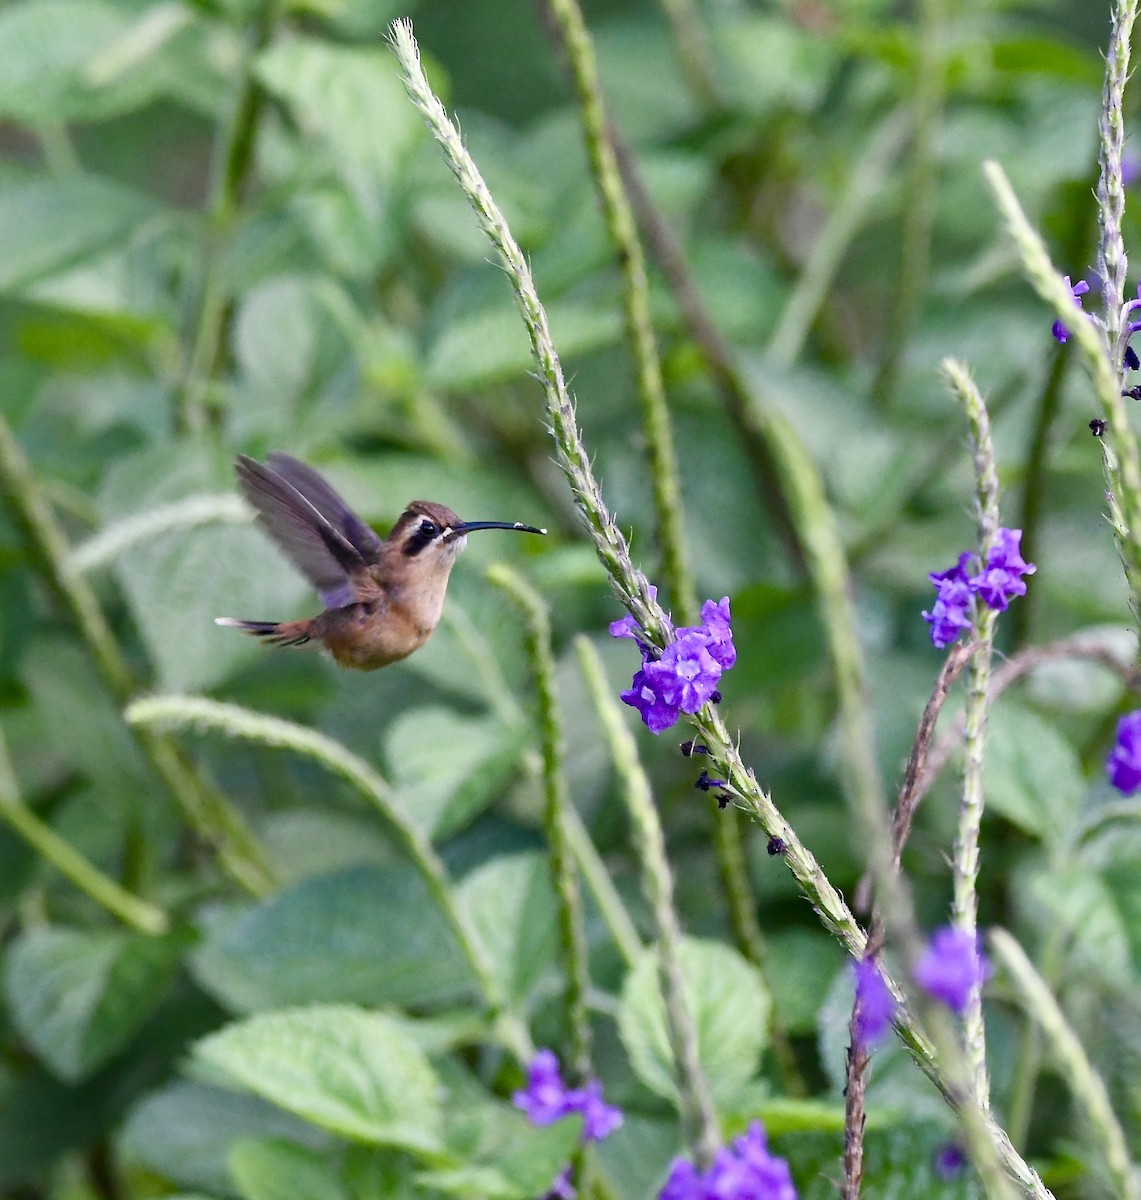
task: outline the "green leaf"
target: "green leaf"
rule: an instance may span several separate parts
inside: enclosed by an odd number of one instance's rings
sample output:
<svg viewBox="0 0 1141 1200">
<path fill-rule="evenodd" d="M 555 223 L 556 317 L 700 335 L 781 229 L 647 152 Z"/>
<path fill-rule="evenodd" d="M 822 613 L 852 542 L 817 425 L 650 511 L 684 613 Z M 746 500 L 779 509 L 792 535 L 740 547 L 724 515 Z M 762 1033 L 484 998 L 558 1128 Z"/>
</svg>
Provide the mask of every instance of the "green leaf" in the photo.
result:
<svg viewBox="0 0 1141 1200">
<path fill-rule="evenodd" d="M 740 1095 L 759 1071 L 761 1055 L 767 1043 L 771 1001 L 761 975 L 739 953 L 720 942 L 684 938 L 680 953 L 686 1002 L 697 1032 L 699 1056 L 719 1111 L 732 1111 Z M 655 950 L 647 950 L 625 979 L 618 1018 L 621 1037 L 637 1076 L 654 1092 L 677 1102 L 674 1068 L 661 989 L 659 957 Z"/>
<path fill-rule="evenodd" d="M 230 1171 L 245 1200 L 346 1200 L 346 1190 L 325 1155 L 283 1139 L 242 1139 L 234 1145 L 230 1154 Z"/>
<path fill-rule="evenodd" d="M 449 709 L 435 706 L 404 711 L 391 721 L 384 737 L 384 750 L 398 799 L 421 827 L 436 839 L 443 839 L 466 827 L 472 819 L 500 795 L 506 781 L 517 771 L 519 755 L 528 735 L 524 727 L 511 728 L 495 717 L 464 717 Z M 425 730 L 447 730 L 444 752 L 436 738 L 422 736 Z"/>
<path fill-rule="evenodd" d="M 258 56 L 256 74 L 267 89 L 289 106 L 296 120 L 313 145 L 331 154 L 342 178 L 364 210 L 378 216 L 397 171 L 424 133 L 418 114 L 405 95 L 394 56 L 381 49 L 352 47 L 305 37 L 280 38 Z"/>
<path fill-rule="evenodd" d="M 145 62 L 129 73 L 117 73 L 112 82 L 98 64 L 126 38 L 133 25 L 128 8 L 92 0 L 23 0 L 0 11 L 0 59 L 6 66 L 0 74 L 0 115 L 35 125 L 98 120 L 142 105 L 153 95 L 153 73 L 147 70 Z M 175 6 L 154 5 L 155 9 L 172 10 Z"/>
<path fill-rule="evenodd" d="M 1068 839 L 1085 786 L 1077 753 L 1055 726 L 1031 710 L 1005 700 L 991 710 L 988 723 L 984 778 L 988 808 L 1006 818 L 1026 832 L 1048 841 Z"/>
<path fill-rule="evenodd" d="M 546 1126 L 535 1127 L 520 1114 L 501 1105 L 481 1106 L 484 1121 L 480 1143 L 470 1154 L 469 1161 L 461 1167 L 423 1172 L 418 1177 L 419 1182 L 439 1191 L 465 1197 L 480 1195 L 492 1200 L 529 1200 L 546 1194 L 570 1160 L 581 1138 L 582 1122 L 580 1117 L 569 1117 Z"/>
<path fill-rule="evenodd" d="M 480 939 L 490 955 L 494 972 L 513 1000 L 524 1000 L 555 960 L 558 933 L 557 904 L 551 881 L 549 860 L 543 854 L 525 853 L 492 859 L 467 875 L 457 889 L 461 908 L 467 912 Z"/>
<path fill-rule="evenodd" d="M 231 1008 L 247 1012 L 287 1005 L 333 1001 L 402 1005 L 441 1004 L 466 992 L 471 978 L 454 937 L 418 873 L 406 866 L 387 868 L 360 866 L 307 880 L 240 915 L 235 921 L 210 931 L 191 963 L 198 982 Z"/>
<path fill-rule="evenodd" d="M 57 1074 L 70 1082 L 85 1078 L 126 1044 L 165 998 L 178 961 L 179 939 L 44 927 L 23 934 L 10 949 L 4 980 L 6 998 L 17 1028 Z"/>
<path fill-rule="evenodd" d="M 505 302 L 500 306 L 463 314 L 445 324 L 429 351 L 427 377 L 430 385 L 446 390 L 459 391 L 486 386 L 523 375 L 533 369 L 530 348 L 526 333 L 515 310 Z M 549 306 L 550 323 L 558 344 L 560 354 L 564 359 L 616 343 L 621 337 L 622 319 L 618 307 L 608 304 L 588 306 L 564 301 Z"/>
<path fill-rule="evenodd" d="M 184 1188 L 200 1189 L 214 1195 L 232 1192 L 229 1158 L 230 1148 L 240 1139 L 269 1138 L 288 1139 L 291 1144 L 316 1144 L 327 1136 L 257 1097 L 179 1080 L 151 1093 L 134 1108 L 118 1140 L 119 1155 L 126 1164 L 145 1168 Z"/>
<path fill-rule="evenodd" d="M 348 1006 L 328 1005 L 263 1014 L 229 1026 L 196 1044 L 193 1062 L 212 1077 L 249 1091 L 329 1131 L 365 1144 L 397 1146 L 418 1154 L 439 1150 L 441 1121 L 437 1079 L 428 1061 L 399 1024 L 380 1014 Z"/>
<path fill-rule="evenodd" d="M 15 293 L 31 283 L 74 266 L 131 237 L 156 210 L 152 202 L 137 193 L 90 176 L 77 174 L 58 179 L 0 179 L 0 226 L 5 232 L 5 252 L 0 261 L 0 292 Z"/>
</svg>

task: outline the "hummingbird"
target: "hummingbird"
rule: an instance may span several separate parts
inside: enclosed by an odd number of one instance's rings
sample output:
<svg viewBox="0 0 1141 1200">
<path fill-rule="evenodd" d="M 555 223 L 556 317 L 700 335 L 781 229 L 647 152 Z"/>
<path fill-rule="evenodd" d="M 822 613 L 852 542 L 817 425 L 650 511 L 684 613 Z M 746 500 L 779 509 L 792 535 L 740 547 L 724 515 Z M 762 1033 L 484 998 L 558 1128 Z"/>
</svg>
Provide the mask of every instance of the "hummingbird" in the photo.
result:
<svg viewBox="0 0 1141 1200">
<path fill-rule="evenodd" d="M 437 502 L 414 500 L 406 507 L 384 540 L 358 516 L 320 473 L 288 454 L 273 451 L 264 465 L 243 454 L 235 464 L 240 487 L 264 530 L 318 592 L 325 610 L 313 618 L 282 622 L 216 618 L 219 625 L 236 627 L 273 645 L 298 646 L 315 643 L 325 647 L 340 666 L 362 670 L 376 670 L 407 657 L 425 643 L 440 620 L 450 573 L 470 531 L 501 529 L 544 535 L 546 530 L 519 523 L 462 521 L 452 510 Z"/>
</svg>

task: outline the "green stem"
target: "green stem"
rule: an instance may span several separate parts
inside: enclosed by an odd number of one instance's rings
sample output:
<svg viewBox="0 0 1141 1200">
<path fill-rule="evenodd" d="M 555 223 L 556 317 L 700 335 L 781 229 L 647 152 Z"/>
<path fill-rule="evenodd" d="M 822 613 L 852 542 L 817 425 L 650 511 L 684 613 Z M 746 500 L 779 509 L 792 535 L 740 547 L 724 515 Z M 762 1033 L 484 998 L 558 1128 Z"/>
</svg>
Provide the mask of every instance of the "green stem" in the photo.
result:
<svg viewBox="0 0 1141 1200">
<path fill-rule="evenodd" d="M 262 0 L 252 29 L 248 32 L 239 65 L 239 78 L 230 116 L 216 146 L 209 196 L 205 213 L 208 240 L 189 353 L 180 390 L 179 420 L 182 427 L 193 433 L 203 433 L 209 425 L 209 388 L 222 351 L 229 303 L 221 267 L 221 250 L 231 233 L 240 209 L 253 161 L 253 148 L 264 96 L 254 77 L 255 59 L 271 40 L 278 16 L 279 0 Z"/>
<path fill-rule="evenodd" d="M 1125 1134 L 1113 1110 L 1105 1083 L 1092 1065 L 1079 1038 L 1067 1021 L 1057 1001 L 1016 940 L 1003 929 L 994 929 L 989 939 L 992 949 L 1014 983 L 1026 1013 L 1037 1021 L 1075 1100 L 1084 1112 L 1091 1130 L 1099 1145 L 1106 1168 L 1113 1182 L 1113 1194 L 1125 1200 L 1141 1200 L 1141 1187 L 1131 1159 Z"/>
<path fill-rule="evenodd" d="M 673 1057 L 681 1114 L 687 1140 L 699 1168 L 707 1169 L 719 1148 L 720 1139 L 708 1082 L 700 1060 L 696 1027 L 686 999 L 680 953 L 682 933 L 673 901 L 673 885 L 664 836 L 647 777 L 639 760 L 635 742 L 613 697 L 599 655 L 589 640 L 580 635 L 575 639 L 581 667 L 606 736 L 632 822 L 637 852 L 642 864 L 644 889 L 656 926 L 668 1036 Z"/>
<path fill-rule="evenodd" d="M 710 40 L 701 14 L 694 0 L 661 0 L 673 33 L 675 52 L 690 90 L 707 114 L 716 111 L 720 105 L 717 84 L 717 68 Z"/>
<path fill-rule="evenodd" d="M 914 114 L 911 166 L 904 194 L 898 293 L 885 339 L 885 353 L 872 390 L 878 406 L 887 407 L 893 398 L 903 357 L 922 306 L 930 269 L 931 240 L 935 213 L 937 176 L 935 146 L 946 88 L 946 44 L 944 0 L 922 0 L 915 37 L 917 46 L 913 95 L 910 106 Z"/>
<path fill-rule="evenodd" d="M 954 925 L 968 934 L 973 941 L 977 938 L 979 845 L 985 796 L 983 775 L 993 644 L 997 612 L 984 605 L 974 618 L 977 647 L 968 664 L 964 726 L 964 768 L 957 837 L 954 844 L 952 916 Z M 989 416 L 982 397 L 966 369 L 953 359 L 946 359 L 942 368 L 951 388 L 964 407 L 970 428 L 977 489 L 978 547 L 983 563 L 996 542 L 999 519 L 999 488 Z M 963 1013 L 963 1036 L 977 1100 L 984 1109 L 989 1107 L 989 1086 L 982 1001 L 982 976 L 972 984 Z"/>
<path fill-rule="evenodd" d="M 97 868 L 48 825 L 40 820 L 21 798 L 2 731 L 0 731 L 0 817 L 36 851 L 68 880 L 98 904 L 120 920 L 142 933 L 160 935 L 169 931 L 169 921 L 162 910 L 125 890 Z"/>
<path fill-rule="evenodd" d="M 766 357 L 777 366 L 788 369 L 799 356 L 809 332 L 850 247 L 876 200 L 882 193 L 892 165 L 898 156 L 911 124 L 907 110 L 900 108 L 887 116 L 852 171 L 838 204 L 814 238 L 811 249 L 798 278 L 792 287 L 766 351 Z"/>
<path fill-rule="evenodd" d="M 1092 378 L 1097 400 L 1109 426 L 1108 435 L 1100 439 L 1108 484 L 1106 495 L 1109 518 L 1118 540 L 1135 619 L 1141 620 L 1141 458 L 1122 393 L 1121 352 L 1107 344 L 1105 329 L 1092 320 L 1076 319 L 1073 296 L 1051 261 L 1041 237 L 1029 223 L 1008 180 L 1000 166 L 989 160 L 982 168 L 1022 262 L 1024 272 L 1040 296 L 1052 307 L 1059 320 L 1065 322 Z"/>
<path fill-rule="evenodd" d="M 72 550 L 46 499 L 30 465 L 6 421 L 0 415 L 0 484 L 13 516 L 23 532 L 34 563 L 75 624 L 111 696 L 120 707 L 128 701 L 136 689 L 136 680 L 86 579 L 69 569 Z M 218 848 L 219 862 L 239 885 L 256 895 L 265 894 L 272 885 L 272 874 L 265 856 L 242 816 L 182 754 L 174 742 L 165 736 L 143 731 L 137 737 L 155 769 L 175 798 L 192 828 L 209 844 Z"/>
<path fill-rule="evenodd" d="M 592 43 L 577 0 L 547 0 L 569 60 L 579 104 L 590 164 L 609 232 L 617 251 L 622 277 L 626 329 L 636 369 L 636 385 L 648 455 L 658 533 L 662 554 L 662 575 L 679 623 L 684 624 L 696 617 L 696 602 L 684 539 L 678 464 L 650 310 L 649 288 L 644 255 L 610 135 Z"/>
<path fill-rule="evenodd" d="M 579 1085 L 592 1078 L 591 1033 L 586 1000 L 590 985 L 588 953 L 582 905 L 567 829 L 566 813 L 570 806 L 564 767 L 565 747 L 555 683 L 555 668 L 548 611 L 541 598 L 519 574 L 502 563 L 490 567 L 486 577 L 509 596 L 524 618 L 527 634 L 527 651 L 536 683 L 540 738 L 543 764 L 544 830 L 550 851 L 553 882 L 558 899 L 560 938 L 567 984 L 566 997 L 573 1071 Z"/>
</svg>

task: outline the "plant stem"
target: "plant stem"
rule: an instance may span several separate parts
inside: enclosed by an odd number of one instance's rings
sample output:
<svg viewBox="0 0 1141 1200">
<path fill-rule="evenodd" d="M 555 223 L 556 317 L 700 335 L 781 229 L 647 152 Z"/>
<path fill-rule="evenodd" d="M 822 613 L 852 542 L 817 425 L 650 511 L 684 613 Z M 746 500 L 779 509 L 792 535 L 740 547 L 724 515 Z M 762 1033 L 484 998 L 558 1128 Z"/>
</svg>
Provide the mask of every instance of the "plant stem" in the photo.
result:
<svg viewBox="0 0 1141 1200">
<path fill-rule="evenodd" d="M 253 161 L 253 147 L 264 96 L 254 77 L 254 60 L 271 39 L 278 17 L 279 0 L 261 0 L 252 29 L 247 33 L 238 69 L 239 78 L 229 118 L 216 147 L 205 217 L 208 243 L 205 249 L 202 279 L 190 342 L 190 350 L 180 388 L 178 417 L 180 425 L 190 433 L 203 434 L 210 422 L 209 389 L 222 350 L 229 303 L 222 275 L 221 250 L 231 233 L 242 203 Z"/>
<path fill-rule="evenodd" d="M 673 902 L 673 885 L 662 828 L 648 781 L 638 757 L 636 746 L 610 690 L 599 655 L 588 639 L 579 634 L 575 644 L 592 699 L 601 720 L 631 818 L 637 852 L 642 864 L 644 889 L 655 921 L 668 1035 L 673 1058 L 682 1119 L 688 1143 L 699 1169 L 708 1168 L 721 1144 L 708 1083 L 699 1055 L 697 1031 L 686 997 L 680 955 L 682 933 Z"/>
<path fill-rule="evenodd" d="M 109 692 L 118 706 L 125 705 L 136 689 L 136 680 L 86 579 L 69 569 L 72 550 L 48 503 L 28 461 L 6 421 L 0 415 L 0 484 L 14 519 L 23 532 L 34 564 L 75 624 Z M 173 795 L 194 831 L 217 849 L 220 863 L 238 884 L 255 895 L 265 894 L 272 885 L 272 874 L 265 855 L 242 816 L 165 735 L 138 730 L 138 739 L 161 779 Z"/>
<path fill-rule="evenodd" d="M 582 904 L 567 829 L 566 813 L 570 806 L 564 766 L 565 745 L 556 690 L 549 615 L 541 598 L 519 574 L 504 564 L 496 564 L 487 571 L 487 578 L 509 596 L 524 618 L 527 636 L 527 651 L 536 685 L 545 800 L 543 822 L 550 853 L 554 889 L 558 899 L 561 948 L 567 984 L 566 999 L 571 1049 L 571 1060 L 576 1084 L 582 1086 L 593 1077 L 591 1035 L 586 999 L 590 987 L 589 964 Z"/>
<path fill-rule="evenodd" d="M 1098 1143 L 1113 1184 L 1113 1194 L 1125 1200 L 1141 1200 L 1141 1188 L 1130 1155 L 1126 1136 L 1113 1110 L 1105 1084 L 1091 1063 L 1078 1036 L 1067 1021 L 1055 998 L 1017 941 L 1006 930 L 994 929 L 988 941 L 1014 983 L 1025 1011 L 1039 1023 L 1072 1094 L 1087 1118 L 1090 1129 Z"/>
<path fill-rule="evenodd" d="M 169 931 L 167 915 L 160 909 L 125 890 L 97 868 L 31 810 L 21 799 L 3 733 L 0 729 L 0 817 L 38 853 L 67 879 L 98 904 L 120 920 L 142 933 L 160 935 Z"/>
<path fill-rule="evenodd" d="M 662 576 L 679 623 L 686 624 L 696 617 L 695 595 L 685 545 L 677 458 L 650 311 L 649 286 L 642 247 L 610 137 L 594 52 L 578 0 L 547 0 L 570 64 L 578 99 L 590 164 L 609 233 L 616 248 L 622 276 L 626 329 L 636 369 L 637 392 L 648 453 L 658 535 L 662 554 Z"/>
</svg>

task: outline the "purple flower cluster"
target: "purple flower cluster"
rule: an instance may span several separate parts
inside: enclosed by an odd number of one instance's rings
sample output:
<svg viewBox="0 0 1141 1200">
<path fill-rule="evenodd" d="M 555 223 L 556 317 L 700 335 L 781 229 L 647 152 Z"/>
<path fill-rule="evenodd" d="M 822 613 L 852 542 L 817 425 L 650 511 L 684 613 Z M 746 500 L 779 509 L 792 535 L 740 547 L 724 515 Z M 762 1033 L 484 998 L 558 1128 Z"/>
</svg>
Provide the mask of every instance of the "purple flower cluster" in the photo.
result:
<svg viewBox="0 0 1141 1200">
<path fill-rule="evenodd" d="M 726 596 L 718 604 L 709 599 L 701 608 L 702 625 L 677 629 L 673 638 L 660 654 L 638 636 L 638 627 L 633 617 L 628 615 L 610 625 L 611 636 L 636 640 L 642 654 L 642 666 L 634 675 L 631 688 L 620 695 L 623 702 L 637 709 L 647 727 L 656 735 L 673 726 L 681 713 L 695 713 L 717 695 L 717 685 L 723 672 L 735 665 L 736 653 L 732 640 L 729 601 Z"/>
<path fill-rule="evenodd" d="M 528 1065 L 528 1086 L 515 1093 L 512 1099 L 515 1106 L 523 1111 L 531 1122 L 537 1125 L 548 1125 L 572 1113 L 581 1113 L 583 1117 L 583 1140 L 590 1142 L 601 1141 L 621 1125 L 624 1116 L 620 1110 L 605 1103 L 600 1082 L 594 1079 L 581 1089 L 569 1089 L 562 1080 L 557 1056 L 550 1049 L 540 1049 Z"/>
<path fill-rule="evenodd" d="M 995 543 L 988 552 L 985 565 L 973 575 L 970 570 L 974 557 L 969 553 L 961 554 L 957 564 L 946 571 L 930 574 L 929 579 L 937 587 L 937 598 L 931 610 L 921 614 L 931 626 L 932 643 L 940 649 L 957 639 L 960 633 L 971 626 L 970 611 L 973 599 L 977 596 L 993 610 L 1005 612 L 1012 597 L 1025 595 L 1026 585 L 1021 576 L 1035 573 L 1036 567 L 1022 559 L 1020 551 L 1021 530 L 999 528 Z"/>
<path fill-rule="evenodd" d="M 1082 279 L 1077 284 L 1071 285 L 1069 276 L 1065 276 L 1065 282 L 1070 291 L 1076 306 L 1079 310 L 1083 307 L 1080 297 L 1089 291 L 1090 284 Z M 1070 331 L 1062 322 L 1055 320 L 1052 327 L 1052 334 L 1056 341 L 1063 344 L 1067 342 L 1071 335 Z"/>
<path fill-rule="evenodd" d="M 719 1151 L 707 1171 L 702 1172 L 688 1159 L 675 1159 L 667 1180 L 659 1195 L 659 1200 L 796 1200 L 796 1193 L 786 1160 L 769 1154 L 764 1129 L 759 1122 L 752 1122 L 747 1132 Z"/>
<path fill-rule="evenodd" d="M 852 965 L 855 978 L 855 993 L 858 1006 L 856 1021 L 856 1037 L 863 1046 L 868 1047 L 879 1041 L 888 1032 L 895 1014 L 896 1002 L 874 958 L 865 958 Z"/>
<path fill-rule="evenodd" d="M 1111 784 L 1125 795 L 1129 795 L 1141 788 L 1141 710 L 1136 710 L 1120 718 L 1117 727 L 1115 745 L 1108 758 L 1106 766 Z"/>
<path fill-rule="evenodd" d="M 979 950 L 975 936 L 963 929 L 948 926 L 936 931 L 926 949 L 915 966 L 914 975 L 916 983 L 930 995 L 960 1015 L 964 1012 L 971 990 L 989 975 L 989 965 Z"/>
</svg>

